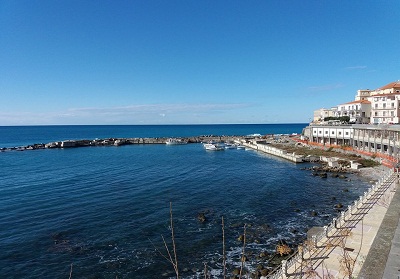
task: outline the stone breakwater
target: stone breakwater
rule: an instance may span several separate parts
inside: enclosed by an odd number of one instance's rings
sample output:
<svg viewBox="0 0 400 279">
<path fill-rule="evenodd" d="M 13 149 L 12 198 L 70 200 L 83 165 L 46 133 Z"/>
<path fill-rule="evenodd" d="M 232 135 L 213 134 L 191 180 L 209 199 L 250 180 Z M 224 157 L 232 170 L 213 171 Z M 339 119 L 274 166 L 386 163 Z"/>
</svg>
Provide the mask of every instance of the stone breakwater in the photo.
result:
<svg viewBox="0 0 400 279">
<path fill-rule="evenodd" d="M 45 143 L 36 143 L 24 146 L 6 147 L 0 148 L 0 151 L 17 151 L 34 150 L 41 149 L 64 148 L 89 147 L 94 146 L 117 146 L 137 144 L 165 144 L 169 137 L 162 137 L 152 138 L 117 138 L 95 139 L 66 140 Z M 244 136 L 221 136 L 208 135 L 204 136 L 190 137 L 183 138 L 179 138 L 189 143 L 198 143 L 211 141 L 228 142 L 232 142 L 238 139 L 244 140 L 247 138 Z"/>
</svg>

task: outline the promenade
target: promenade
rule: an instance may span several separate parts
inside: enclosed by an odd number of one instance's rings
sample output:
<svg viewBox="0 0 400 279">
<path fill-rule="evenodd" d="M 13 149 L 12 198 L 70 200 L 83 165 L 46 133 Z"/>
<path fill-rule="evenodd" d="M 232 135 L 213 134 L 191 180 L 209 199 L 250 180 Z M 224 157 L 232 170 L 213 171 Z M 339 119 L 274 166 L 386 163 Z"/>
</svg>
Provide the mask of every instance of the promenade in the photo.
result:
<svg viewBox="0 0 400 279">
<path fill-rule="evenodd" d="M 293 257 L 283 262 L 281 267 L 266 278 L 275 279 L 282 278 L 352 278 L 375 279 L 381 278 L 394 279 L 400 278 L 400 229 L 399 225 L 400 203 L 400 191 L 395 191 L 400 188 L 397 174 L 390 170 L 384 174 L 382 179 L 345 211 L 342 212 L 340 217 L 332 221 L 329 225 L 322 228 L 314 229 L 309 238 Z"/>
</svg>

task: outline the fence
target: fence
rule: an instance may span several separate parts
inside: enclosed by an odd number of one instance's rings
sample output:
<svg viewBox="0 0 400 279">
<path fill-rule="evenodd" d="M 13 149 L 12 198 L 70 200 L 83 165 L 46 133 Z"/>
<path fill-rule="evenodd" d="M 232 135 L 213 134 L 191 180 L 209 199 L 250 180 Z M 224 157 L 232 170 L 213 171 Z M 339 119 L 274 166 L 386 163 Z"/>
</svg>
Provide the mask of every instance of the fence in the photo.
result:
<svg viewBox="0 0 400 279">
<path fill-rule="evenodd" d="M 304 261 L 314 258 L 314 264 L 318 264 L 318 261 L 322 262 L 324 258 L 321 254 L 324 250 L 318 249 L 324 247 L 326 254 L 328 252 L 327 247 L 328 247 L 329 239 L 333 237 L 340 237 L 343 229 L 353 228 L 357 223 L 361 221 L 368 212 L 381 198 L 389 187 L 392 186 L 397 178 L 397 174 L 391 169 L 384 174 L 380 180 L 366 191 L 363 196 L 360 196 L 358 200 L 354 201 L 354 205 L 349 205 L 347 210 L 341 212 L 340 216 L 333 218 L 332 222 L 326 226 L 325 225 L 322 233 L 312 236 L 312 241 L 309 243 L 305 242 L 302 246 L 301 252 L 298 251 L 288 259 L 283 261 L 280 267 L 277 268 L 268 275 L 267 278 L 272 279 L 279 279 L 302 276 L 303 272 L 302 269 Z M 309 259 L 304 259 L 304 255 L 308 253 L 310 255 Z M 318 253 L 320 257 L 316 257 Z M 289 269 L 292 273 L 288 273 Z M 330 249 L 333 250 L 334 246 Z"/>
</svg>

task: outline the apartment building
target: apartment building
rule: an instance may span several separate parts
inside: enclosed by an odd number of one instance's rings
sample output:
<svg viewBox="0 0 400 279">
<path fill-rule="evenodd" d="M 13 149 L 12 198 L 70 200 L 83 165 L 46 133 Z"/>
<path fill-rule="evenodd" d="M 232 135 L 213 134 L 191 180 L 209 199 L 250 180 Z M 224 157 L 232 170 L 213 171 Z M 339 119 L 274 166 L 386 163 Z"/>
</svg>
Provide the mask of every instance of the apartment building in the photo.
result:
<svg viewBox="0 0 400 279">
<path fill-rule="evenodd" d="M 371 102 L 367 100 L 357 100 L 355 101 L 349 102 L 338 106 L 337 108 L 336 115 L 334 116 L 338 117 L 349 116 L 350 118 L 350 122 L 352 123 L 363 124 L 368 124 L 370 123 L 371 111 Z"/>
<path fill-rule="evenodd" d="M 400 92 L 398 93 L 382 94 L 378 94 L 371 97 L 371 124 L 396 124 L 400 123 Z"/>
</svg>

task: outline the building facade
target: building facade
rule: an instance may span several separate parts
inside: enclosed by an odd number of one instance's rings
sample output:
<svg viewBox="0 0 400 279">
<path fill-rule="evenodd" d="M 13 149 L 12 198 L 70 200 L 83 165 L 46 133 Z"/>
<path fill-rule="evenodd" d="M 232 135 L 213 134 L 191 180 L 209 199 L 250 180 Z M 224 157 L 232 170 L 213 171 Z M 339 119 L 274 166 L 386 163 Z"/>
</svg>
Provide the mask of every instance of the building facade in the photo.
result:
<svg viewBox="0 0 400 279">
<path fill-rule="evenodd" d="M 337 117 L 348 116 L 350 117 L 350 123 L 365 124 L 366 124 L 370 123 L 371 111 L 371 102 L 367 100 L 356 100 L 358 101 L 349 102 L 338 106 L 337 108 L 336 115 Z"/>
</svg>

